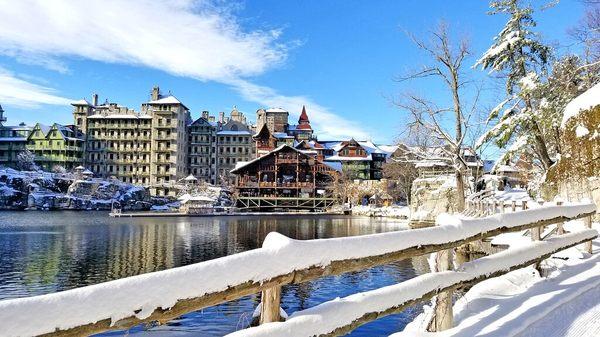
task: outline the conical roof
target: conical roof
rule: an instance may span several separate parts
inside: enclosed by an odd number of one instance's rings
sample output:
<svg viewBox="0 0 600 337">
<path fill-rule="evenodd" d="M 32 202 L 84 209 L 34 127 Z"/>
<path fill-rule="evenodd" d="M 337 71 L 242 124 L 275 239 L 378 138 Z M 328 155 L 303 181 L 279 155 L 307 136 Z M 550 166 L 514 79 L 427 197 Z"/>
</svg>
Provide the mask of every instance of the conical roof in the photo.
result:
<svg viewBox="0 0 600 337">
<path fill-rule="evenodd" d="M 312 129 L 310 123 L 306 110 L 305 106 L 303 105 L 302 111 L 298 121 L 298 126 L 295 128 L 300 129 L 305 129 L 303 130 Z"/>
</svg>

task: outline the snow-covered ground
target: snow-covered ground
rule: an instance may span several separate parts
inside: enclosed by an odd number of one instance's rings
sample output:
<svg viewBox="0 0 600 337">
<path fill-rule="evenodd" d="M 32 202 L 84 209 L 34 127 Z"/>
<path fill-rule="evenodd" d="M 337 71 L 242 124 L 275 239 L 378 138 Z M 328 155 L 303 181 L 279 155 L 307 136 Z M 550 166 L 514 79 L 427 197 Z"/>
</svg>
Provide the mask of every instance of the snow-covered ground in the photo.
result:
<svg viewBox="0 0 600 337">
<path fill-rule="evenodd" d="M 443 332 L 435 333 L 423 332 L 429 310 L 417 318 L 401 332 L 392 337 L 417 336 L 470 336 L 505 337 L 512 336 L 525 337 L 541 336 L 546 337 L 571 336 L 585 337 L 600 336 L 600 238 L 593 241 L 594 254 L 590 255 L 576 248 L 572 248 L 554 255 L 551 259 L 545 261 L 543 267 L 549 270 L 548 277 L 541 277 L 533 267 L 529 267 L 515 271 L 502 276 L 484 281 L 473 287 L 454 304 L 454 328 Z M 526 244 L 531 239 L 517 236 L 505 241 L 511 242 L 512 247 Z M 575 230 L 583 227 L 582 221 L 578 220 L 564 225 L 567 230 Z M 600 229 L 600 224 L 594 223 L 594 229 Z"/>
</svg>

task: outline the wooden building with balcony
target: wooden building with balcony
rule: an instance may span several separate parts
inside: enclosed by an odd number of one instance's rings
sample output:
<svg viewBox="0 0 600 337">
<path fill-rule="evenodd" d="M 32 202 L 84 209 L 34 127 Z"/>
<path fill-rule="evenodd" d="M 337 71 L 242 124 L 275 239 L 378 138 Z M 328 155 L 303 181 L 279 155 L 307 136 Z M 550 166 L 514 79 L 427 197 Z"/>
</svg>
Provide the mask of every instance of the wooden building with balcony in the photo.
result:
<svg viewBox="0 0 600 337">
<path fill-rule="evenodd" d="M 245 163 L 241 163 L 231 171 L 236 177 L 237 207 L 242 210 L 267 211 L 282 210 L 280 211 L 301 210 L 322 211 L 334 205 L 333 186 L 338 172 L 331 166 L 317 159 L 314 154 L 305 152 L 287 145 L 281 145 L 272 151 L 260 157 Z"/>
<path fill-rule="evenodd" d="M 34 160 L 36 164 L 46 171 L 55 171 L 61 168 L 67 170 L 71 170 L 83 163 L 83 154 L 84 142 L 83 135 L 73 126 L 65 126 L 54 123 L 52 126 L 47 126 L 37 123 L 33 128 L 27 139 L 26 148 L 35 156 Z"/>
</svg>

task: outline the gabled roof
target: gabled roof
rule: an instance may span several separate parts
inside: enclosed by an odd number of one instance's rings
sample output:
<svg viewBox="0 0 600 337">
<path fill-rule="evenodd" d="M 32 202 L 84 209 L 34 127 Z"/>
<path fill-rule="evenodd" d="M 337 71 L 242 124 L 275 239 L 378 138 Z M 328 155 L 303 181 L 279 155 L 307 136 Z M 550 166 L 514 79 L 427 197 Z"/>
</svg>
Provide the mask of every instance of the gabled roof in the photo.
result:
<svg viewBox="0 0 600 337">
<path fill-rule="evenodd" d="M 208 125 L 212 125 L 206 118 L 202 117 L 201 117 L 197 119 L 196 120 L 189 124 L 189 126 L 198 125 L 202 125 L 206 124 Z"/>
<path fill-rule="evenodd" d="M 294 147 L 298 149 L 302 148 L 307 149 L 324 149 L 324 147 L 322 145 L 315 141 L 311 141 L 301 140 L 303 141 L 298 142 Z"/>
<path fill-rule="evenodd" d="M 254 133 L 253 138 L 268 138 L 273 137 L 273 136 L 268 128 L 266 124 L 263 124 L 259 131 L 255 134 Z"/>
<path fill-rule="evenodd" d="M 282 151 L 285 149 L 289 149 L 298 153 L 302 155 L 311 157 L 303 151 L 297 149 L 286 144 L 284 144 L 265 154 L 250 161 L 246 162 L 238 162 L 233 170 L 230 172 L 235 174 L 235 173 L 242 169 L 263 159 L 278 152 Z M 331 165 L 327 165 L 320 161 L 316 160 L 317 163 L 323 164 L 335 170 Z"/>
</svg>

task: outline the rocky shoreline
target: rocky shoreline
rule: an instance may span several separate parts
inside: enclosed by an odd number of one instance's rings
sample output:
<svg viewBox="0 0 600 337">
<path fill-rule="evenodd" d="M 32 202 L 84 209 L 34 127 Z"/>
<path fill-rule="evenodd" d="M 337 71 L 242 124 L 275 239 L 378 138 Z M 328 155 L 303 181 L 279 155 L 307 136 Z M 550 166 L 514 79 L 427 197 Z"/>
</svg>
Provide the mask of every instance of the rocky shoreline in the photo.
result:
<svg viewBox="0 0 600 337">
<path fill-rule="evenodd" d="M 19 171 L 11 169 L 0 169 L 0 210 L 110 210 L 113 206 L 126 210 L 140 211 L 149 210 L 152 206 L 166 203 L 170 200 L 151 197 L 148 190 L 143 187 L 123 183 L 117 180 L 107 180 L 91 178 L 84 179 L 68 173 L 61 174 L 38 171 Z"/>
</svg>

